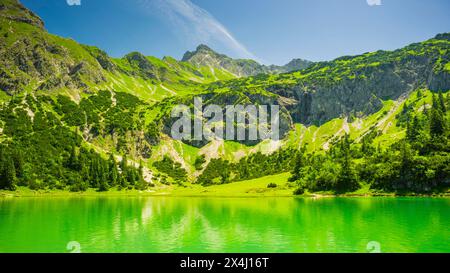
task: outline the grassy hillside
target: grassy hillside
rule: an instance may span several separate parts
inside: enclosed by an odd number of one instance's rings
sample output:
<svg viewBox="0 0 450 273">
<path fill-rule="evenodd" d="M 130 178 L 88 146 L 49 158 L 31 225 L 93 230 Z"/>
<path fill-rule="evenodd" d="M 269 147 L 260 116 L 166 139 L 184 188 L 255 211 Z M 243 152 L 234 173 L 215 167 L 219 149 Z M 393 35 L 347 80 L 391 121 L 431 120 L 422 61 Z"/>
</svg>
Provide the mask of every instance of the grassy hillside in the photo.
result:
<svg viewBox="0 0 450 273">
<path fill-rule="evenodd" d="M 181 94 L 194 93 L 203 89 L 202 84 L 234 78 L 234 75 L 226 71 L 209 67 L 196 67 L 186 62 L 180 62 L 167 56 L 161 60 L 157 58 L 143 55 L 137 52 L 131 53 L 120 59 L 113 59 L 97 47 L 82 45 L 70 39 L 63 38 L 47 33 L 39 23 L 40 19 L 25 9 L 24 11 L 14 5 L 5 3 L 6 7 L 0 14 L 0 37 L 1 51 L 0 72 L 2 76 L 0 80 L 0 89 L 9 95 L 19 94 L 28 91 L 38 94 L 63 94 L 71 96 L 76 101 L 93 92 L 105 89 L 113 89 L 118 91 L 131 93 L 148 102 L 159 101 L 164 98 Z M 8 99 L 3 94 L 2 99 Z"/>
</svg>

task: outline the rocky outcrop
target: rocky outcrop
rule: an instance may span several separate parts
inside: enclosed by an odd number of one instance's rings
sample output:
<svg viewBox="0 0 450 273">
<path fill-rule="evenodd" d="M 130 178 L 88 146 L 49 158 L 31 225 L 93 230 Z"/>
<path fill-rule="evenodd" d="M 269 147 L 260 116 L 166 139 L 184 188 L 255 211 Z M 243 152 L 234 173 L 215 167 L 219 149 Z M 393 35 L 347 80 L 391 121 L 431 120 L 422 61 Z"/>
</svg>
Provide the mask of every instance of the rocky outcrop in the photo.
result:
<svg viewBox="0 0 450 273">
<path fill-rule="evenodd" d="M 0 16 L 9 20 L 30 24 L 40 28 L 44 30 L 44 24 L 40 17 L 39 17 L 31 11 L 26 8 L 20 3 L 16 0 L 2 0 L 0 4 Z"/>
<path fill-rule="evenodd" d="M 157 67 L 156 67 L 142 54 L 138 52 L 134 52 L 127 54 L 124 58 L 130 65 L 133 69 L 133 70 L 129 73 L 135 76 L 140 76 L 144 78 L 151 79 L 156 79 L 158 78 L 157 74 Z"/>
<path fill-rule="evenodd" d="M 255 92 L 235 92 L 217 93 L 213 92 L 195 96 L 197 98 L 202 98 L 203 106 L 203 111 L 209 105 L 219 105 L 223 110 L 222 114 L 224 127 L 226 123 L 226 106 L 230 106 L 241 105 L 245 107 L 249 105 L 264 105 L 268 106 L 268 114 L 267 121 L 270 126 L 270 105 L 279 105 L 279 135 L 280 139 L 284 138 L 293 128 L 293 121 L 287 107 L 292 101 L 288 99 L 266 94 L 266 95 Z M 179 118 L 170 118 L 170 113 L 165 113 L 161 122 L 163 125 L 163 134 L 171 135 L 172 124 Z M 248 136 L 249 132 L 249 128 L 248 123 L 245 124 L 246 140 L 236 140 L 236 137 L 228 138 L 247 145 L 255 145 L 261 142 L 261 138 L 254 140 L 249 140 Z M 183 142 L 196 147 L 202 147 L 209 143 L 209 140 L 204 138 L 201 140 L 186 140 Z M 193 113 L 193 104 L 194 96 L 190 97 L 187 97 L 181 100 L 177 100 L 177 104 L 187 105 L 191 105 L 191 113 Z M 191 136 L 194 136 L 193 126 L 192 128 Z M 255 117 L 260 122 L 264 120 L 258 118 L 260 117 Z M 248 122 L 249 116 L 246 117 L 246 122 Z M 226 134 L 224 129 L 224 137 L 227 138 Z M 171 109 L 174 107 L 168 107 L 165 109 Z M 204 119 L 205 123 L 209 119 Z M 236 131 L 236 123 L 234 126 Z M 248 112 L 243 113 L 247 114 Z"/>
<path fill-rule="evenodd" d="M 4 76 L 0 81 L 0 88 L 10 94 L 16 93 L 29 84 L 33 82 L 40 82 L 38 89 L 43 90 L 50 90 L 56 88 L 76 88 L 83 89 L 87 88 L 87 82 L 97 84 L 105 81 L 100 64 L 94 59 L 87 59 L 80 60 L 71 55 L 70 51 L 66 48 L 46 40 L 44 34 L 41 39 L 35 40 L 27 37 L 18 39 L 14 43 L 0 51 L 0 71 Z"/>
<path fill-rule="evenodd" d="M 350 118 L 365 116 L 379 111 L 382 107 L 382 100 L 396 100 L 401 96 L 421 87 L 426 87 L 433 91 L 450 90 L 450 74 L 447 70 L 440 68 L 439 64 L 449 62 L 450 43 L 441 43 L 438 38 L 448 39 L 448 35 L 440 35 L 435 38 L 422 44 L 416 44 L 401 50 L 390 52 L 379 52 L 365 56 L 346 57 L 332 62 L 324 62 L 305 70 L 305 76 L 296 79 L 297 84 L 275 84 L 267 86 L 266 90 L 282 96 L 295 99 L 298 103 L 287 108 L 293 116 L 294 121 L 306 124 L 322 124 L 334 118 L 345 116 Z"/>
<path fill-rule="evenodd" d="M 51 90 L 58 88 L 80 89 L 87 92 L 89 84 L 98 84 L 105 81 L 104 70 L 114 71 L 115 66 L 106 53 L 94 47 L 83 46 L 72 40 L 52 36 L 44 30 L 42 20 L 15 0 L 3 0 L 0 4 L 0 75 L 0 89 L 11 95 L 15 94 L 29 87 L 40 90 Z M 34 27 L 25 27 L 20 23 L 27 23 Z"/>
<path fill-rule="evenodd" d="M 108 55 L 105 51 L 99 49 L 99 48 L 92 46 L 88 46 L 84 45 L 83 47 L 95 58 L 103 69 L 111 72 L 119 70 L 118 69 L 118 67 Z"/>
</svg>

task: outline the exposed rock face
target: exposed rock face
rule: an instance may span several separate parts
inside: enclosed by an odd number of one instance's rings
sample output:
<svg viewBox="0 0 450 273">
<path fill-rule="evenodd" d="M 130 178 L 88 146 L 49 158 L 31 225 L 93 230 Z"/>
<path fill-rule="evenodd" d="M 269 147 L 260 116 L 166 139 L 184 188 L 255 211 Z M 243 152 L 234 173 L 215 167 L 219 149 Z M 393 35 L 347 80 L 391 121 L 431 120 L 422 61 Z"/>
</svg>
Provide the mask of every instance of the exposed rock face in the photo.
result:
<svg viewBox="0 0 450 273">
<path fill-rule="evenodd" d="M 366 115 L 377 112 L 382 108 L 382 104 L 381 100 L 396 99 L 403 94 L 412 91 L 425 83 L 430 71 L 426 64 L 426 60 L 414 60 L 410 67 L 406 66 L 399 67 L 397 64 L 387 64 L 374 69 L 370 69 L 365 72 L 366 78 L 353 80 L 347 79 L 328 85 L 301 83 L 294 87 L 294 95 L 300 102 L 300 107 L 296 109 L 295 114 L 296 119 L 300 122 L 308 124 L 313 123 L 320 124 L 342 115 L 349 116 L 359 116 Z"/>
<path fill-rule="evenodd" d="M 436 73 L 432 74 L 428 80 L 428 85 L 431 90 L 438 91 L 446 91 L 450 89 L 450 71 L 441 71 Z"/>
<path fill-rule="evenodd" d="M 235 106 L 238 104 L 245 107 L 249 105 L 264 105 L 268 106 L 267 121 L 270 127 L 271 122 L 271 112 L 270 105 L 279 105 L 279 135 L 280 139 L 284 138 L 291 129 L 293 129 L 293 121 L 289 112 L 286 108 L 290 101 L 274 95 L 264 95 L 250 92 L 246 93 L 238 92 L 228 92 L 226 93 L 207 93 L 197 97 L 201 97 L 203 104 L 203 112 L 207 106 L 212 104 L 220 106 L 223 110 L 222 114 L 223 120 L 223 126 L 226 126 L 226 106 Z M 245 124 L 246 140 L 237 140 L 236 136 L 231 138 L 227 137 L 224 129 L 224 137 L 230 140 L 235 140 L 238 142 L 248 145 L 256 145 L 263 139 L 259 138 L 255 140 L 249 140 L 248 136 L 249 132 L 248 121 L 248 117 L 247 115 Z M 168 113 L 164 115 L 163 126 L 163 132 L 168 135 L 171 135 L 172 124 L 179 118 L 170 118 L 170 114 Z M 202 147 L 210 142 L 206 139 L 196 140 L 184 141 L 188 144 L 197 147 Z M 193 97 L 185 98 L 184 101 L 178 101 L 178 103 L 186 105 L 191 105 L 191 113 L 193 113 Z M 255 117 L 258 122 L 264 122 L 264 120 L 259 117 Z M 194 136 L 194 128 L 192 127 L 191 136 Z M 242 112 L 243 116 L 249 112 Z M 236 123 L 235 125 L 235 133 L 236 131 Z M 204 120 L 205 123 L 208 120 Z M 259 111 L 257 114 L 260 115 Z"/>
<path fill-rule="evenodd" d="M 406 54 L 407 50 L 412 50 L 407 48 L 400 53 L 396 52 L 389 53 L 383 52 L 378 53 L 381 60 L 385 54 L 398 56 L 389 56 L 387 62 L 383 62 L 376 65 L 370 65 L 370 61 L 362 60 L 368 64 L 359 65 L 352 72 L 352 77 L 345 77 L 338 73 L 339 79 L 328 77 L 327 72 L 322 74 L 318 72 L 322 68 L 336 65 L 332 62 L 323 63 L 311 68 L 315 75 L 298 79 L 297 84 L 291 85 L 273 85 L 266 87 L 268 91 L 297 100 L 297 104 L 288 108 L 292 114 L 294 121 L 306 124 L 320 124 L 341 116 L 354 117 L 369 115 L 378 111 L 382 108 L 382 100 L 394 100 L 420 87 L 426 87 L 433 91 L 450 90 L 450 75 L 448 70 L 438 68 L 439 63 L 448 63 L 450 58 L 449 54 L 450 44 L 439 44 L 439 49 L 430 49 L 428 44 L 420 45 L 424 48 L 424 53 L 418 54 Z M 437 37 L 448 37 L 448 35 L 441 35 Z M 446 52 L 443 56 L 438 52 Z"/>
<path fill-rule="evenodd" d="M 41 83 L 38 89 L 43 90 L 66 87 L 83 89 L 87 87 L 86 82 L 99 83 L 105 80 L 100 64 L 93 60 L 79 60 L 70 55 L 64 47 L 49 42 L 44 39 L 37 42 L 28 38 L 21 38 L 11 45 L 0 51 L 0 72 L 5 76 L 0 79 L 0 88 L 10 94 L 19 91 L 33 81 L 37 81 Z"/>
<path fill-rule="evenodd" d="M 133 72 L 131 72 L 137 75 L 135 76 L 140 76 L 146 78 L 152 79 L 156 79 L 157 77 L 157 68 L 142 54 L 138 52 L 133 52 L 125 56 L 125 58 L 133 68 L 135 68 Z"/>
<path fill-rule="evenodd" d="M 105 81 L 103 69 L 112 71 L 116 68 L 106 53 L 94 47 L 82 46 L 72 40 L 52 36 L 45 31 L 43 21 L 32 12 L 27 9 L 16 0 L 3 0 L 0 4 L 0 72 L 0 89 L 11 95 L 21 91 L 31 84 L 38 90 L 51 90 L 57 88 L 65 88 L 87 90 L 88 83 L 97 84 Z M 23 22 L 33 27 L 23 26 Z"/>
<path fill-rule="evenodd" d="M 103 69 L 111 72 L 116 71 L 118 70 L 117 66 L 108 55 L 105 51 L 101 50 L 96 47 L 90 46 L 84 46 L 86 45 L 82 46 L 95 58 Z"/>
<path fill-rule="evenodd" d="M 283 73 L 303 69 L 309 67 L 312 63 L 308 61 L 300 59 L 295 59 L 286 65 L 282 66 L 271 65 L 271 66 L 262 65 L 253 60 L 243 59 L 233 59 L 225 55 L 217 53 L 206 45 L 199 45 L 195 51 L 191 52 L 189 51 L 184 54 L 182 61 L 191 63 L 197 66 L 208 66 L 226 70 L 234 74 L 239 77 L 254 76 L 252 75 L 264 74 Z"/>
<path fill-rule="evenodd" d="M 33 25 L 42 29 L 44 28 L 44 24 L 40 17 L 39 17 L 31 11 L 26 8 L 20 3 L 16 0 L 3 0 L 0 4 L 0 17 L 6 18 L 14 21 L 26 23 Z"/>
</svg>

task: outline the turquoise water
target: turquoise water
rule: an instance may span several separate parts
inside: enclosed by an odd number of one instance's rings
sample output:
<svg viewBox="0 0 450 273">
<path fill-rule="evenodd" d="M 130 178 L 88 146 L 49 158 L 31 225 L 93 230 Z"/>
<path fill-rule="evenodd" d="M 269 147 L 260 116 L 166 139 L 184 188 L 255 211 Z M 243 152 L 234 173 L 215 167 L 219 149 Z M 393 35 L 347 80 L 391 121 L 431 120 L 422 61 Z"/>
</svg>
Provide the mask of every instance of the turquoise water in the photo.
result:
<svg viewBox="0 0 450 273">
<path fill-rule="evenodd" d="M 0 199 L 0 252 L 67 252 L 68 243 L 72 250 L 84 252 L 274 252 L 368 252 L 368 245 L 379 246 L 380 252 L 450 252 L 450 198 L 330 198 L 312 199 L 290 198 L 187 198 L 165 197 L 139 197 L 67 198 L 20 198 Z"/>
</svg>

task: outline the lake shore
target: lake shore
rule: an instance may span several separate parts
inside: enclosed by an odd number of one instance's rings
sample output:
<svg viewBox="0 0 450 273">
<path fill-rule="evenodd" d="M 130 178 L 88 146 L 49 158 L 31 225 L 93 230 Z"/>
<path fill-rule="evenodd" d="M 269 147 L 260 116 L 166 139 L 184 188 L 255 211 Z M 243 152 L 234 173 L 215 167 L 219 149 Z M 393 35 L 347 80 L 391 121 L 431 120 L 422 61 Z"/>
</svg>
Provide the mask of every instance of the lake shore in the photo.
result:
<svg viewBox="0 0 450 273">
<path fill-rule="evenodd" d="M 141 191 L 136 189 L 128 190 L 120 190 L 114 189 L 104 192 L 99 192 L 95 189 L 89 189 L 83 192 L 73 192 L 61 190 L 33 190 L 25 188 L 20 188 L 15 191 L 10 191 L 0 190 L 0 198 L 31 198 L 35 197 L 39 198 L 50 197 L 64 198 L 89 197 L 206 197 L 229 198 L 252 198 L 277 197 L 284 198 L 288 197 L 303 198 L 322 198 L 345 197 L 414 197 L 450 197 L 450 192 L 433 193 L 429 194 L 409 193 L 369 192 L 363 193 L 346 193 L 342 194 L 322 193 L 306 193 L 302 195 L 294 195 L 293 190 L 279 189 L 257 189 L 247 192 L 235 192 L 210 190 L 206 187 L 198 188 L 199 187 L 190 188 L 175 187 L 171 188 Z"/>
<path fill-rule="evenodd" d="M 105 192 L 100 192 L 95 189 L 89 189 L 84 192 L 73 192 L 62 190 L 34 190 L 24 187 L 18 187 L 16 191 L 0 191 L 0 198 L 17 197 L 145 197 L 149 196 L 156 197 L 228 197 L 233 198 L 244 197 L 294 197 L 315 198 L 338 197 L 372 197 L 383 196 L 387 197 L 406 196 L 429 197 L 450 197 L 450 190 L 443 192 L 427 194 L 421 194 L 408 192 L 399 194 L 399 193 L 382 192 L 371 190 L 368 185 L 363 185 L 358 191 L 342 194 L 335 194 L 332 192 L 326 192 L 306 193 L 302 195 L 294 195 L 295 186 L 288 182 L 289 172 L 250 180 L 219 185 L 214 185 L 205 187 L 200 185 L 192 184 L 187 184 L 183 186 L 173 185 L 169 186 L 165 185 L 158 185 L 147 190 L 143 191 L 132 189 L 124 189 L 120 190 L 113 188 Z M 275 188 L 268 188 L 269 183 L 276 184 Z"/>
</svg>

